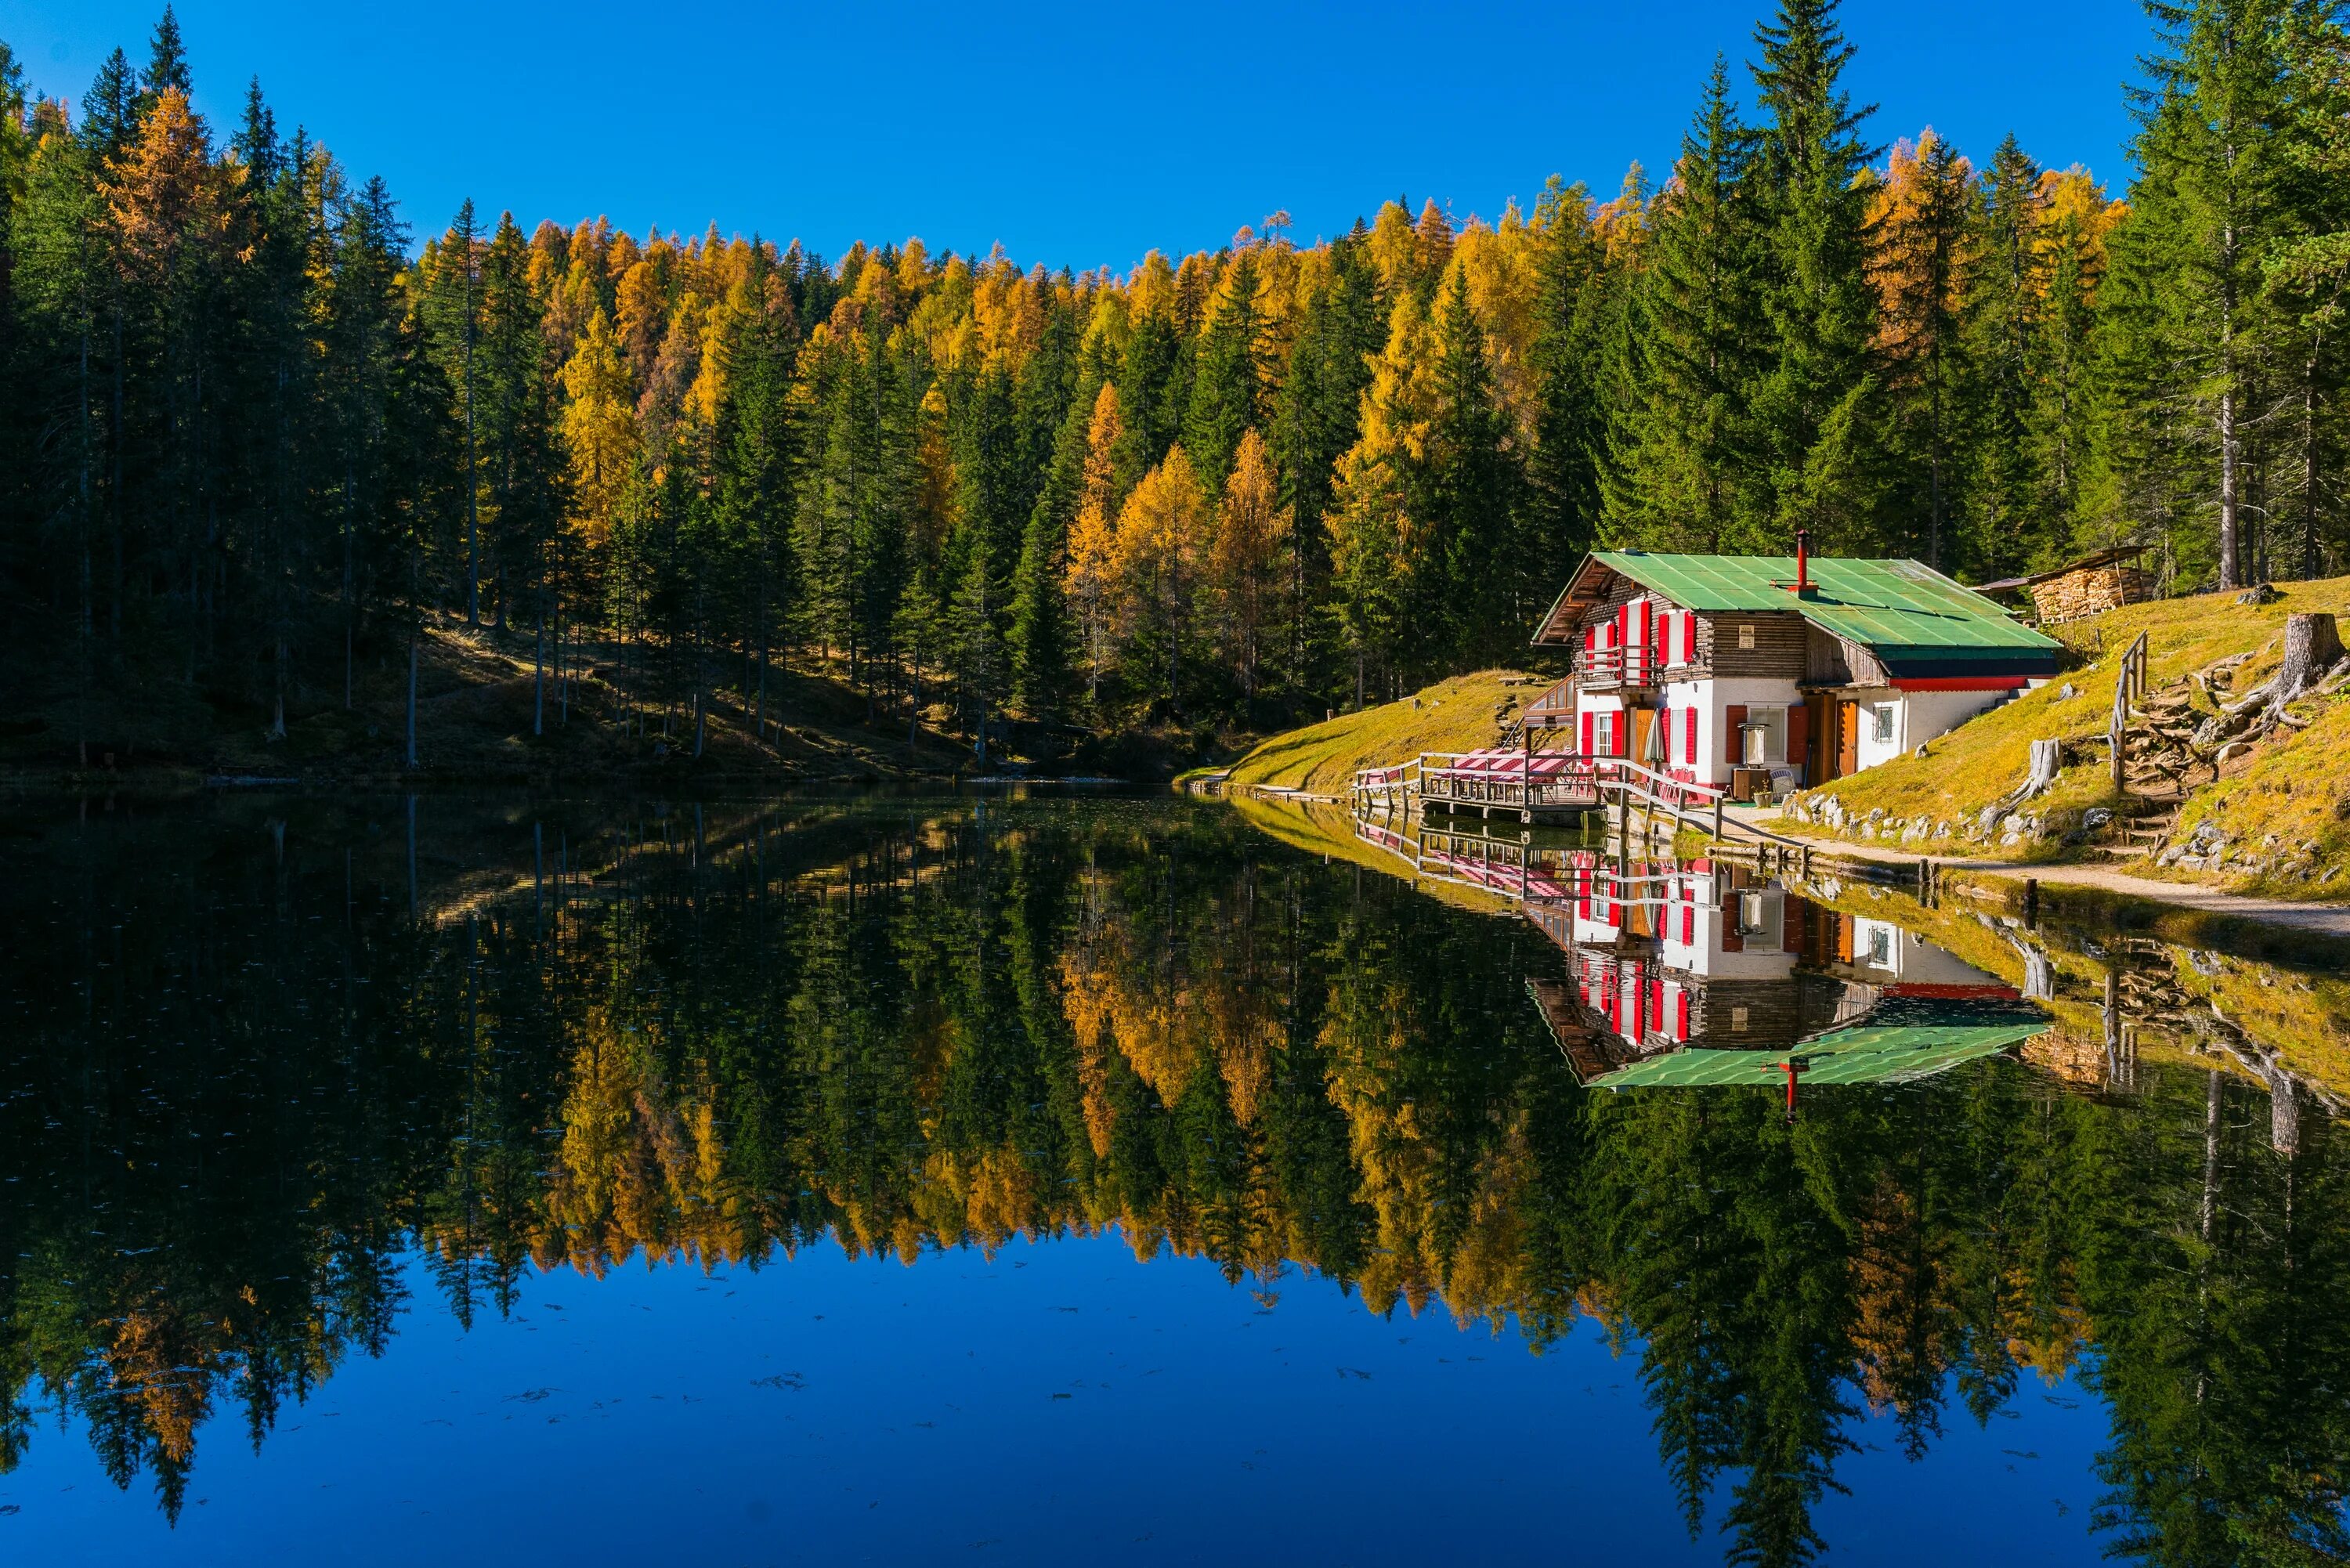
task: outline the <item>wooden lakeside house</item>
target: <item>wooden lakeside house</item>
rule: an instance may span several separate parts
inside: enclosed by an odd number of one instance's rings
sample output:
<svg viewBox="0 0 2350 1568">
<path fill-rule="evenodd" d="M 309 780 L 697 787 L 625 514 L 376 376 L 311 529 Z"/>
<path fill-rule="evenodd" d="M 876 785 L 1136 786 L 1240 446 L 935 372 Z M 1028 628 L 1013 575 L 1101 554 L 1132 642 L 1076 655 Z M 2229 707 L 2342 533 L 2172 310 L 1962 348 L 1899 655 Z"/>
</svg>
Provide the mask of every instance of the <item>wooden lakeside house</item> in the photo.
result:
<svg viewBox="0 0 2350 1568">
<path fill-rule="evenodd" d="M 1993 601 L 1916 561 L 1813 558 L 1801 536 L 1794 557 L 1752 557 L 1604 551 L 1586 556 L 1534 634 L 1535 645 L 1573 649 L 1574 674 L 1530 704 L 1523 721 L 1528 748 L 1638 763 L 1683 784 L 1727 789 L 1733 798 L 1822 784 L 1900 755 L 2055 674 L 2060 645 L 2017 621 Z M 1546 743 L 1563 731 L 1567 744 Z"/>
<path fill-rule="evenodd" d="M 1604 1088 L 1767 1081 L 1791 1060 L 1837 1057 L 1824 1081 L 1887 1080 L 1922 1075 L 2017 1044 L 2044 1030 L 2048 1021 L 2011 986 L 1889 923 L 1819 906 L 1725 860 L 1635 862 L 1624 877 L 1603 857 L 1576 857 L 1569 897 L 1528 904 L 1525 914 L 1569 959 L 1566 981 L 1530 981 L 1528 988 L 1580 1082 Z"/>
</svg>

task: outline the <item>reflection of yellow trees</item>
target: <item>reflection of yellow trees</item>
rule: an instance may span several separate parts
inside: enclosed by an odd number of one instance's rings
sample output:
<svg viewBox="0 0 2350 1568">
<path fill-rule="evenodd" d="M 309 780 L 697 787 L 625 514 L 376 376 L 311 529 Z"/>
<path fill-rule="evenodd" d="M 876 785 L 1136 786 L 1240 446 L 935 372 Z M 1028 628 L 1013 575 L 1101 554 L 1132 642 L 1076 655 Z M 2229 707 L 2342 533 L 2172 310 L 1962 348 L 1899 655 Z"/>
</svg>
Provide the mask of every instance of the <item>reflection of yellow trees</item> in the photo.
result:
<svg viewBox="0 0 2350 1568">
<path fill-rule="evenodd" d="M 593 1275 L 636 1251 L 690 1253 L 710 1261 L 736 1261 L 764 1247 L 763 1229 L 730 1180 L 708 1088 L 671 1086 L 660 1068 L 652 1022 L 621 1023 L 609 1007 L 594 1007 L 584 1015 L 563 1106 L 563 1135 L 533 1253 L 542 1268 L 567 1262 Z"/>
<path fill-rule="evenodd" d="M 142 1426 L 165 1458 L 184 1464 L 192 1455 L 195 1429 L 209 1413 L 213 1369 L 226 1359 L 226 1345 L 203 1343 L 172 1306 L 160 1303 L 125 1314 L 102 1357 L 114 1387 L 137 1406 Z"/>
</svg>

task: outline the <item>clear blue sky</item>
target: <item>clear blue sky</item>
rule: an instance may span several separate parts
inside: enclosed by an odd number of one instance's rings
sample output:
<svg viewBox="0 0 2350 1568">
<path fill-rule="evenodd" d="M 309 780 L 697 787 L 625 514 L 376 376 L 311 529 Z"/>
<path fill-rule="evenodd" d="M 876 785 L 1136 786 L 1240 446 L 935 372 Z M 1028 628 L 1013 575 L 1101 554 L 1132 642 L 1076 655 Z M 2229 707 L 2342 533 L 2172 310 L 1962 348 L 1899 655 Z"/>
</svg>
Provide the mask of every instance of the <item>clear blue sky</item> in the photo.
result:
<svg viewBox="0 0 2350 1568">
<path fill-rule="evenodd" d="M 796 236 L 830 256 L 858 237 L 982 251 L 999 240 L 1022 263 L 1127 268 L 1147 250 L 1210 248 L 1279 207 L 1293 213 L 1300 240 L 1339 232 L 1389 196 L 1438 197 L 1462 217 L 1532 198 L 1554 171 L 1612 195 L 1631 159 L 1668 167 L 1715 52 L 1728 54 L 1742 88 L 1761 0 L 1612 0 L 1608 4 L 1094 5 L 774 5 L 586 0 L 562 5 L 183 0 L 179 8 L 203 112 L 233 124 L 247 78 L 257 73 L 285 130 L 304 123 L 359 176 L 382 173 L 418 230 L 440 227 L 464 195 L 531 224 L 602 213 L 640 235 L 649 225 Z M 2120 185 L 2129 122 L 2122 95 L 2152 32 L 2130 0 L 1982 0 L 1960 9 L 1902 0 L 1846 0 L 1842 25 L 1860 52 L 1849 78 L 1856 99 L 1881 106 L 1867 129 L 1880 144 L 1930 124 L 1981 161 L 2011 129 L 2044 164 L 2084 163 Z M 38 90 L 78 98 L 114 44 L 142 63 L 161 0 L 0 0 L 0 27 Z"/>
</svg>

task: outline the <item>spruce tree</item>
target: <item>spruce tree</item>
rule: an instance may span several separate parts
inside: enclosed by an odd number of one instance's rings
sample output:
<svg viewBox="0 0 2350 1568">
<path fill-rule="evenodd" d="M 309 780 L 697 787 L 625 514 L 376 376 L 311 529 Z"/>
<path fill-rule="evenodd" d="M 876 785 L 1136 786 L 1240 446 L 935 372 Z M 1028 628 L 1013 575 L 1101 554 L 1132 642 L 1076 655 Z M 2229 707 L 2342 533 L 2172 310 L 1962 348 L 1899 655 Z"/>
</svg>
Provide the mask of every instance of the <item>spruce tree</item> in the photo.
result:
<svg viewBox="0 0 2350 1568">
<path fill-rule="evenodd" d="M 1899 147 L 1877 194 L 1876 265 L 1882 304 L 1879 351 L 1885 403 L 1884 458 L 1887 466 L 1887 514 L 1877 532 L 1882 548 L 1919 556 L 1936 569 L 1945 568 L 1953 517 L 1960 504 L 1960 466 L 1973 402 L 1970 363 L 1960 327 L 1960 271 L 1973 221 L 1972 171 L 1952 144 L 1929 130 L 1915 148 Z"/>
<path fill-rule="evenodd" d="M 1776 21 L 1756 30 L 1762 57 L 1752 69 L 1767 119 L 1761 135 L 1755 176 L 1764 230 L 1763 312 L 1773 338 L 1773 358 L 1751 394 L 1758 446 L 1772 489 L 1767 536 L 1739 539 L 1741 549 L 1791 550 L 1794 529 L 1810 526 L 1815 548 L 1871 549 L 1876 383 L 1870 359 L 1877 311 L 1867 271 L 1866 192 L 1857 181 L 1871 154 L 1857 130 L 1873 108 L 1854 108 L 1840 81 L 1854 52 L 1835 25 L 1837 0 L 1783 0 Z"/>
<path fill-rule="evenodd" d="M 1773 337 L 1762 310 L 1762 278 L 1767 258 L 1753 175 L 1754 135 L 1736 119 L 1724 62 L 1718 57 L 1669 185 L 1653 205 L 1650 234 L 1629 303 L 1634 314 L 1621 397 L 1612 398 L 1607 513 L 1610 539 L 1711 552 L 1754 545 L 1771 536 L 1771 493 L 1751 400 L 1772 359 Z"/>
<path fill-rule="evenodd" d="M 1262 300 L 1259 266 L 1253 246 L 1242 249 L 1229 263 L 1197 349 L 1193 379 L 1183 426 L 1183 442 L 1203 483 L 1219 489 L 1227 475 L 1243 433 L 1265 422 L 1269 371 L 1268 326 Z"/>
<path fill-rule="evenodd" d="M 2260 541 L 2249 528 L 2257 453 L 2251 450 L 2258 418 L 2280 372 L 2281 319 L 2262 295 L 2261 265 L 2293 220 L 2283 189 L 2291 0 L 2153 0 L 2159 50 L 2150 60 L 2153 82 L 2138 95 L 2142 126 L 2132 149 L 2139 172 L 2130 192 L 2131 215 L 2116 237 L 2104 354 L 2114 413 L 2104 440 L 2114 491 L 2106 501 L 2107 527 L 2145 517 L 2168 535 L 2178 568 L 2191 580 L 2208 571 L 2220 587 L 2234 587 L 2260 570 Z"/>
<path fill-rule="evenodd" d="M 1465 269 L 1456 264 L 1440 288 L 1432 324 L 1436 353 L 1424 486 L 1427 532 L 1419 544 L 1431 569 L 1419 573 L 1413 618 L 1428 638 L 1421 653 L 1430 674 L 1495 659 L 1522 642 L 1528 609 L 1516 597 L 1517 526 L 1523 504 L 1523 475 L 1511 443 L 1511 422 L 1500 406 L 1483 326 L 1470 298 Z"/>
<path fill-rule="evenodd" d="M 1964 336 L 1978 400 L 1964 514 L 1966 537 L 1960 552 L 1976 570 L 1992 577 L 2005 576 L 2069 533 L 2070 516 L 2054 500 L 2038 465 L 2034 429 L 2044 308 L 2051 285 L 2041 234 L 2040 170 L 2011 133 L 2002 143 L 1981 178 L 1964 279 Z"/>
</svg>

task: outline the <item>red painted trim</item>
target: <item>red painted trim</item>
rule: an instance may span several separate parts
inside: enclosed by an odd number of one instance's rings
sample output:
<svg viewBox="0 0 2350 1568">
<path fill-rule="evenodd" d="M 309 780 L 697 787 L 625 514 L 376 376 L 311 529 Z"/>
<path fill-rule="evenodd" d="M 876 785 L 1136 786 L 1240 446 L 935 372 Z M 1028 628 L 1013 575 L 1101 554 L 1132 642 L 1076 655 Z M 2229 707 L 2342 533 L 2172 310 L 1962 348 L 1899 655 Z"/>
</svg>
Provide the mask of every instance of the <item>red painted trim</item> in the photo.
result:
<svg viewBox="0 0 2350 1568">
<path fill-rule="evenodd" d="M 2004 691 L 2022 689 L 2028 685 L 2030 678 L 2022 676 L 1997 676 L 1993 677 L 1946 677 L 1894 679 L 1890 683 L 1895 690 L 1904 691 Z"/>
</svg>

